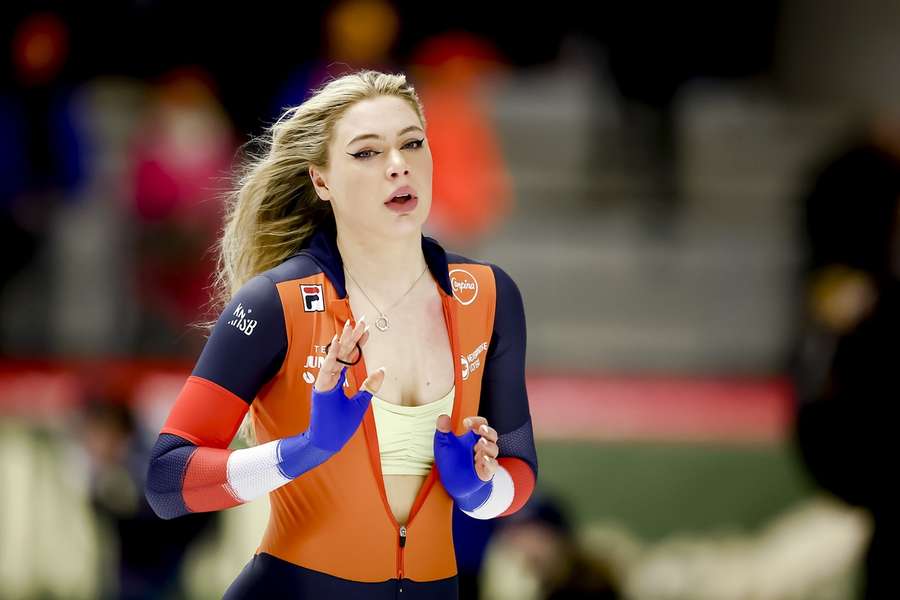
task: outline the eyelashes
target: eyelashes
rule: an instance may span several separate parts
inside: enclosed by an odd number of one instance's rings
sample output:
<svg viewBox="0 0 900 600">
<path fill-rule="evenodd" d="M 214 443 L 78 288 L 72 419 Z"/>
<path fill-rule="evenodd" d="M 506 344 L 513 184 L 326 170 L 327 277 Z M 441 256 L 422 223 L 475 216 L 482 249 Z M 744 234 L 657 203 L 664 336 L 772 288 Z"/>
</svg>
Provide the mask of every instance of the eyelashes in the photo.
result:
<svg viewBox="0 0 900 600">
<path fill-rule="evenodd" d="M 381 154 L 381 152 L 370 150 L 364 150 L 356 153 L 347 153 L 351 156 L 360 160 L 366 160 L 377 154 Z M 413 140 L 402 146 L 406 148 L 413 145 L 412 149 L 417 150 L 422 148 L 425 140 L 423 139 Z"/>
</svg>

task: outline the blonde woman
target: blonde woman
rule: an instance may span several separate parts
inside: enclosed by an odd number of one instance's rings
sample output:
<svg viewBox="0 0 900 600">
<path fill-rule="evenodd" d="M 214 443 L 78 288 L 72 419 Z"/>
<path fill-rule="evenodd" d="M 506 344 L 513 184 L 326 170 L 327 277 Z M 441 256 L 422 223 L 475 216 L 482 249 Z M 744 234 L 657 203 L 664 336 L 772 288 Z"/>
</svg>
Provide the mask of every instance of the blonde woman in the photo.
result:
<svg viewBox="0 0 900 600">
<path fill-rule="evenodd" d="M 536 480 L 537 462 L 524 378 L 526 332 L 523 302 L 515 282 L 498 266 L 449 253 L 421 231 L 431 206 L 432 164 L 420 99 L 404 76 L 368 70 L 331 80 L 301 105 L 287 111 L 265 137 L 265 151 L 250 161 L 229 201 L 220 249 L 219 283 L 224 307 L 160 434 L 148 470 L 147 498 L 159 516 L 169 519 L 192 512 L 220 510 L 269 494 L 272 515 L 257 551 L 226 593 L 226 598 L 317 598 L 329 593 L 341 598 L 457 598 L 457 580 L 451 528 L 453 503 L 474 518 L 489 519 L 516 512 L 530 496 Z M 257 445 L 235 450 L 227 448 L 247 416 Z"/>
</svg>

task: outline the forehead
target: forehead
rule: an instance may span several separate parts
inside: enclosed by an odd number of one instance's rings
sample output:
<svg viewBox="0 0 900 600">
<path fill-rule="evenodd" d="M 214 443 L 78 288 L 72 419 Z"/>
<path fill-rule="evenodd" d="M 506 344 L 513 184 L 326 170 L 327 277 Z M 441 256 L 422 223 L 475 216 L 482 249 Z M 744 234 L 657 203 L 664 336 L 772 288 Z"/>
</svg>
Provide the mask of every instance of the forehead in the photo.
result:
<svg viewBox="0 0 900 600">
<path fill-rule="evenodd" d="M 411 125 L 422 126 L 416 113 L 406 101 L 397 97 L 382 96 L 382 97 L 366 99 L 358 102 L 351 106 L 338 121 L 335 128 L 335 142 L 344 143 L 361 134 L 375 133 L 390 140 L 399 131 Z"/>
</svg>

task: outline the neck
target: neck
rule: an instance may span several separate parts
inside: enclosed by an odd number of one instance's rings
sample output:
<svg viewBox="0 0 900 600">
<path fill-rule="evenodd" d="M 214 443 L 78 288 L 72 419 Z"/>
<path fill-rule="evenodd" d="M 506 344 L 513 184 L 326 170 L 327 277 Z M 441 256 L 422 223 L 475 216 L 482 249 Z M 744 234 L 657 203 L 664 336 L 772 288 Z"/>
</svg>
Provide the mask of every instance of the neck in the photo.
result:
<svg viewBox="0 0 900 600">
<path fill-rule="evenodd" d="M 346 271 L 349 270 L 353 279 L 346 277 L 345 284 L 347 288 L 361 286 L 365 295 L 377 304 L 376 308 L 387 311 L 392 303 L 397 302 L 419 277 L 427 266 L 421 244 L 421 231 L 409 237 L 388 239 L 373 237 L 355 236 L 338 228 L 336 242 Z"/>
</svg>

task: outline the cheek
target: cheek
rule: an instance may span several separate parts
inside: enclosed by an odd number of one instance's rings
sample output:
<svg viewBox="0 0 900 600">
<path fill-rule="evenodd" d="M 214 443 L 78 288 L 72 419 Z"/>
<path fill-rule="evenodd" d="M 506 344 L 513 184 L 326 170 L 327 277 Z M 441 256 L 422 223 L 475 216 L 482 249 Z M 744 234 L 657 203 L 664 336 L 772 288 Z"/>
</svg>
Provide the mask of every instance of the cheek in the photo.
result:
<svg viewBox="0 0 900 600">
<path fill-rule="evenodd" d="M 377 188 L 377 175 L 374 169 L 355 168 L 351 167 L 345 170 L 337 183 L 336 192 L 338 209 L 355 211 L 361 208 L 363 204 L 370 204 L 372 190 Z"/>
</svg>

